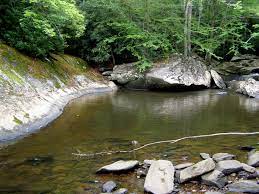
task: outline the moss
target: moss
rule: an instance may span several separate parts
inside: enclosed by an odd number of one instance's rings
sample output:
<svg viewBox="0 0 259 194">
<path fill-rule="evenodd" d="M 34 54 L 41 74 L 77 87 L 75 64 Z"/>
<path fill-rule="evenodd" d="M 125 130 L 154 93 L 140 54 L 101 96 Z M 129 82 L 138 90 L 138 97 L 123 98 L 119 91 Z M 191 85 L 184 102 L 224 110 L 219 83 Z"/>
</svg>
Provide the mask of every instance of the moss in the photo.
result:
<svg viewBox="0 0 259 194">
<path fill-rule="evenodd" d="M 20 125 L 24 123 L 16 117 L 14 116 L 13 120 L 16 124 Z"/>
<path fill-rule="evenodd" d="M 37 79 L 49 79 L 54 81 L 56 89 L 62 87 L 57 80 L 58 79 L 65 84 L 69 84 L 74 76 L 75 75 L 80 75 L 84 74 L 90 79 L 97 81 L 104 79 L 100 75 L 90 68 L 87 63 L 83 60 L 79 58 L 72 56 L 63 54 L 57 55 L 55 54 L 51 55 L 51 59 L 47 60 L 41 60 L 29 57 L 23 54 L 9 46 L 8 46 L 0 42 L 0 70 L 11 80 L 22 85 L 24 81 L 20 78 L 29 75 Z"/>
</svg>

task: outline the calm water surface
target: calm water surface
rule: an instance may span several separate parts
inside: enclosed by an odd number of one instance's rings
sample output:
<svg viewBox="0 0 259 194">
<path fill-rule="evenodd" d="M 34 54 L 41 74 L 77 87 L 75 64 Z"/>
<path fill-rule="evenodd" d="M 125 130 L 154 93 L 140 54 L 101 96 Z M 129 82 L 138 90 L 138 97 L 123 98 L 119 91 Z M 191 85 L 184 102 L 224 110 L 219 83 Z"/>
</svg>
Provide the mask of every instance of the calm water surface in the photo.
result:
<svg viewBox="0 0 259 194">
<path fill-rule="evenodd" d="M 142 144 L 160 140 L 173 139 L 185 136 L 234 131 L 246 132 L 251 131 L 259 131 L 259 100 L 251 99 L 234 94 L 218 95 L 219 90 L 207 90 L 198 92 L 168 93 L 121 91 L 117 93 L 101 94 L 86 96 L 76 100 L 68 105 L 63 115 L 46 128 L 19 141 L 14 144 L 1 148 L 0 157 L 0 193 L 100 193 L 100 186 L 102 182 L 109 180 L 119 181 L 120 186 L 128 188 L 130 192 L 143 193 L 143 179 L 137 179 L 133 172 L 126 175 L 96 175 L 95 171 L 100 167 L 120 159 L 165 159 L 170 160 L 175 164 L 185 161 L 198 161 L 200 152 L 214 153 L 219 152 L 228 152 L 236 154 L 241 161 L 245 161 L 246 153 L 238 149 L 238 145 L 252 145 L 256 146 L 259 141 L 259 136 L 217 137 L 183 141 L 176 144 L 157 145 L 141 150 L 134 154 L 125 154 L 106 156 L 101 156 L 82 159 L 73 156 L 72 153 L 80 150 L 87 153 L 91 153 L 109 150 L 132 149 L 131 141 L 135 140 Z"/>
</svg>

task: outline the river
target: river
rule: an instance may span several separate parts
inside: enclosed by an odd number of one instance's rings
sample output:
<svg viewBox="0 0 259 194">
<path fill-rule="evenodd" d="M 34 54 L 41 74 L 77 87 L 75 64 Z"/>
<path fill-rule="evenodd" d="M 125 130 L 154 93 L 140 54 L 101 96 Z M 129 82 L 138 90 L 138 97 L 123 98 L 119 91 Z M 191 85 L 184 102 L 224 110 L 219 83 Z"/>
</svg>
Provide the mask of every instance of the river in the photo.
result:
<svg viewBox="0 0 259 194">
<path fill-rule="evenodd" d="M 149 147 L 132 154 L 125 154 L 79 158 L 71 155 L 78 150 L 88 153 L 133 148 L 132 140 L 138 141 L 140 145 L 155 141 L 180 138 L 185 136 L 234 131 L 245 132 L 259 131 L 259 100 L 251 99 L 232 93 L 223 94 L 218 90 L 205 90 L 179 93 L 132 91 L 120 91 L 116 93 L 107 93 L 85 96 L 75 100 L 66 107 L 63 115 L 43 129 L 7 146 L 2 146 L 0 156 L 0 193 L 100 193 L 100 186 L 104 181 L 113 180 L 118 182 L 120 186 L 128 188 L 130 192 L 143 193 L 144 179 L 137 179 L 134 173 L 122 175 L 96 175 L 95 171 L 102 166 L 121 159 L 136 159 L 140 161 L 147 159 L 163 159 L 170 160 L 175 164 L 188 161 L 193 162 L 198 161 L 200 152 L 214 153 L 219 152 L 227 152 L 238 155 L 238 159 L 245 161 L 246 152 L 238 150 L 238 146 L 252 145 L 258 147 L 259 136 L 238 136 L 216 137 L 182 141 L 176 144 L 162 144 Z"/>
</svg>

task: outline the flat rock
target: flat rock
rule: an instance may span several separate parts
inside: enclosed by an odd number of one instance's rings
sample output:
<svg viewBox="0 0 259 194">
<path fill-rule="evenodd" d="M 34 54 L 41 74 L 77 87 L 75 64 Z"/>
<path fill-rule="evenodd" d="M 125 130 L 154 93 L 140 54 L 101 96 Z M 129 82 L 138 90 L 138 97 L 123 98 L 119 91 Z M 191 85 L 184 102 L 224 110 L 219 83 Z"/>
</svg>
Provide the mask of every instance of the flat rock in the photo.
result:
<svg viewBox="0 0 259 194">
<path fill-rule="evenodd" d="M 182 163 L 184 164 L 179 164 L 175 166 L 175 169 L 178 170 L 182 170 L 183 169 L 191 166 L 195 164 L 193 163 Z"/>
<path fill-rule="evenodd" d="M 258 185 L 256 181 L 245 180 L 241 180 L 243 181 L 239 181 L 235 183 L 228 185 L 228 187 L 229 191 L 233 192 L 244 193 L 259 193 L 259 183 Z"/>
<path fill-rule="evenodd" d="M 124 188 L 121 188 L 112 193 L 115 194 L 127 194 L 128 193 L 128 189 Z"/>
<path fill-rule="evenodd" d="M 213 80 L 217 87 L 221 89 L 226 89 L 226 85 L 222 78 L 215 70 L 211 70 L 210 72 Z"/>
<path fill-rule="evenodd" d="M 248 163 L 247 161 L 248 165 L 255 167 L 259 167 L 259 151 L 256 151 L 256 152 L 249 154 L 248 159 Z"/>
<path fill-rule="evenodd" d="M 105 193 L 108 193 L 114 191 L 116 189 L 117 185 L 114 181 L 109 181 L 105 183 L 104 183 L 102 187 L 102 191 Z"/>
<path fill-rule="evenodd" d="M 222 192 L 214 191 L 206 191 L 205 194 L 224 194 Z"/>
<path fill-rule="evenodd" d="M 205 153 L 200 153 L 200 157 L 205 160 L 211 158 L 210 155 L 211 154 Z"/>
<path fill-rule="evenodd" d="M 148 192 L 156 194 L 169 194 L 173 192 L 174 188 L 174 176 L 175 170 L 173 165 L 170 161 L 164 160 L 158 160 L 153 162 L 152 162 L 145 180 L 144 188 L 146 192 Z"/>
<path fill-rule="evenodd" d="M 218 161 L 216 169 L 222 172 L 223 174 L 228 175 L 232 173 L 238 172 L 243 169 L 243 166 L 239 161 L 235 160 L 224 160 L 219 162 Z"/>
<path fill-rule="evenodd" d="M 212 158 L 217 162 L 224 160 L 231 160 L 235 158 L 235 155 L 230 154 L 226 153 L 217 153 L 213 155 Z"/>
<path fill-rule="evenodd" d="M 97 171 L 97 173 L 101 173 L 118 172 L 131 170 L 133 169 L 139 165 L 139 162 L 135 160 L 127 161 L 126 161 L 120 160 L 122 161 L 118 161 L 109 165 L 107 165 L 101 168 Z"/>
<path fill-rule="evenodd" d="M 202 182 L 207 185 L 210 186 L 215 186 L 219 188 L 223 188 L 227 183 L 228 182 L 226 177 L 225 176 L 221 171 L 215 170 L 211 172 L 202 176 Z"/>
<path fill-rule="evenodd" d="M 210 158 L 199 162 L 194 165 L 184 169 L 180 171 L 179 176 L 179 182 L 181 183 L 185 182 L 202 175 L 211 171 L 215 169 L 215 161 L 214 163 L 213 159 Z"/>
<path fill-rule="evenodd" d="M 256 168 L 255 168 L 244 163 L 241 163 L 243 167 L 243 170 L 250 173 L 255 173 L 256 172 Z"/>
</svg>

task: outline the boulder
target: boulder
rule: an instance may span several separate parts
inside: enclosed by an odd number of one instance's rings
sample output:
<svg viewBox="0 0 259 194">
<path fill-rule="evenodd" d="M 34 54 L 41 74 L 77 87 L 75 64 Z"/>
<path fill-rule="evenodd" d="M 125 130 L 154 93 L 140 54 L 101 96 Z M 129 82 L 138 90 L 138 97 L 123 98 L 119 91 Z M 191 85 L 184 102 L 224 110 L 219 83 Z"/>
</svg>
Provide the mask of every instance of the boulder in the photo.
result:
<svg viewBox="0 0 259 194">
<path fill-rule="evenodd" d="M 259 185 L 256 181 L 246 180 L 242 180 L 240 181 L 239 181 L 235 183 L 228 185 L 228 188 L 230 192 L 245 193 L 259 193 Z"/>
<path fill-rule="evenodd" d="M 228 175 L 232 173 L 238 172 L 242 170 L 243 168 L 243 166 L 239 161 L 235 160 L 222 160 L 224 161 L 219 161 L 217 164 L 216 169 L 222 172 L 223 174 Z"/>
<path fill-rule="evenodd" d="M 233 58 L 234 59 L 229 62 L 224 62 L 218 65 L 217 64 L 216 71 L 223 75 L 229 75 L 233 74 L 240 75 L 247 75 L 253 73 L 258 73 L 259 71 L 259 58 L 256 56 L 250 56 L 246 55 L 248 56 L 233 57 Z"/>
<path fill-rule="evenodd" d="M 139 162 L 135 160 L 127 161 L 120 160 L 122 161 L 118 161 L 109 165 L 107 165 L 101 168 L 96 172 L 99 173 L 104 173 L 115 172 L 119 172 L 128 171 L 133 169 L 139 165 Z"/>
<path fill-rule="evenodd" d="M 200 153 L 200 157 L 205 160 L 209 158 L 211 158 L 210 155 L 211 154 L 205 153 Z"/>
<path fill-rule="evenodd" d="M 211 70 L 210 72 L 213 80 L 217 87 L 221 89 L 226 89 L 226 85 L 222 78 L 215 70 Z"/>
<path fill-rule="evenodd" d="M 250 154 L 249 153 L 248 159 L 248 163 L 247 161 L 248 165 L 255 167 L 259 167 L 259 151 L 255 151 L 257 152 L 254 152 Z"/>
<path fill-rule="evenodd" d="M 202 182 L 207 185 L 210 186 L 215 186 L 219 188 L 222 188 L 226 185 L 228 181 L 224 174 L 221 171 L 215 170 L 211 172 L 202 176 Z"/>
<path fill-rule="evenodd" d="M 224 160 L 231 160 L 235 158 L 235 155 L 230 154 L 226 153 L 217 153 L 213 155 L 212 158 L 217 162 Z"/>
<path fill-rule="evenodd" d="M 173 192 L 174 188 L 174 176 L 175 170 L 173 165 L 170 161 L 164 160 L 160 160 L 152 162 L 145 180 L 144 188 L 146 192 L 148 192 L 156 194 L 169 194 Z"/>
<path fill-rule="evenodd" d="M 199 162 L 194 165 L 184 169 L 179 172 L 179 176 L 178 178 L 180 183 L 181 183 L 185 182 L 202 175 L 211 171 L 215 169 L 215 161 L 214 163 L 213 159 L 210 158 Z"/>
<path fill-rule="evenodd" d="M 175 169 L 178 170 L 182 170 L 183 169 L 191 166 L 195 164 L 193 163 L 182 163 L 184 164 L 179 164 L 175 166 Z"/>
<path fill-rule="evenodd" d="M 114 191 L 116 189 L 117 185 L 116 183 L 112 181 L 107 181 L 109 182 L 104 183 L 102 187 L 102 190 L 104 193 L 108 193 Z"/>
<path fill-rule="evenodd" d="M 144 89 L 146 88 L 144 74 L 138 71 L 138 70 L 135 64 L 133 63 L 129 63 L 131 64 L 126 64 L 118 65 L 113 68 L 113 72 L 111 74 L 109 78 L 110 80 L 115 82 L 118 84 L 123 86 L 127 88 L 138 89 Z"/>
<path fill-rule="evenodd" d="M 238 87 L 236 91 L 238 93 L 240 93 L 248 96 L 254 98 L 259 98 L 259 81 L 254 80 L 254 79 L 251 78 L 246 81 L 240 81 L 238 85 Z"/>
<path fill-rule="evenodd" d="M 146 74 L 146 80 L 148 88 L 155 89 L 179 90 L 186 89 L 192 89 L 209 88 L 211 83 L 211 76 L 204 63 L 198 59 L 190 58 L 185 60 L 180 56 L 175 56 L 170 59 L 167 63 L 156 65 Z"/>
</svg>

